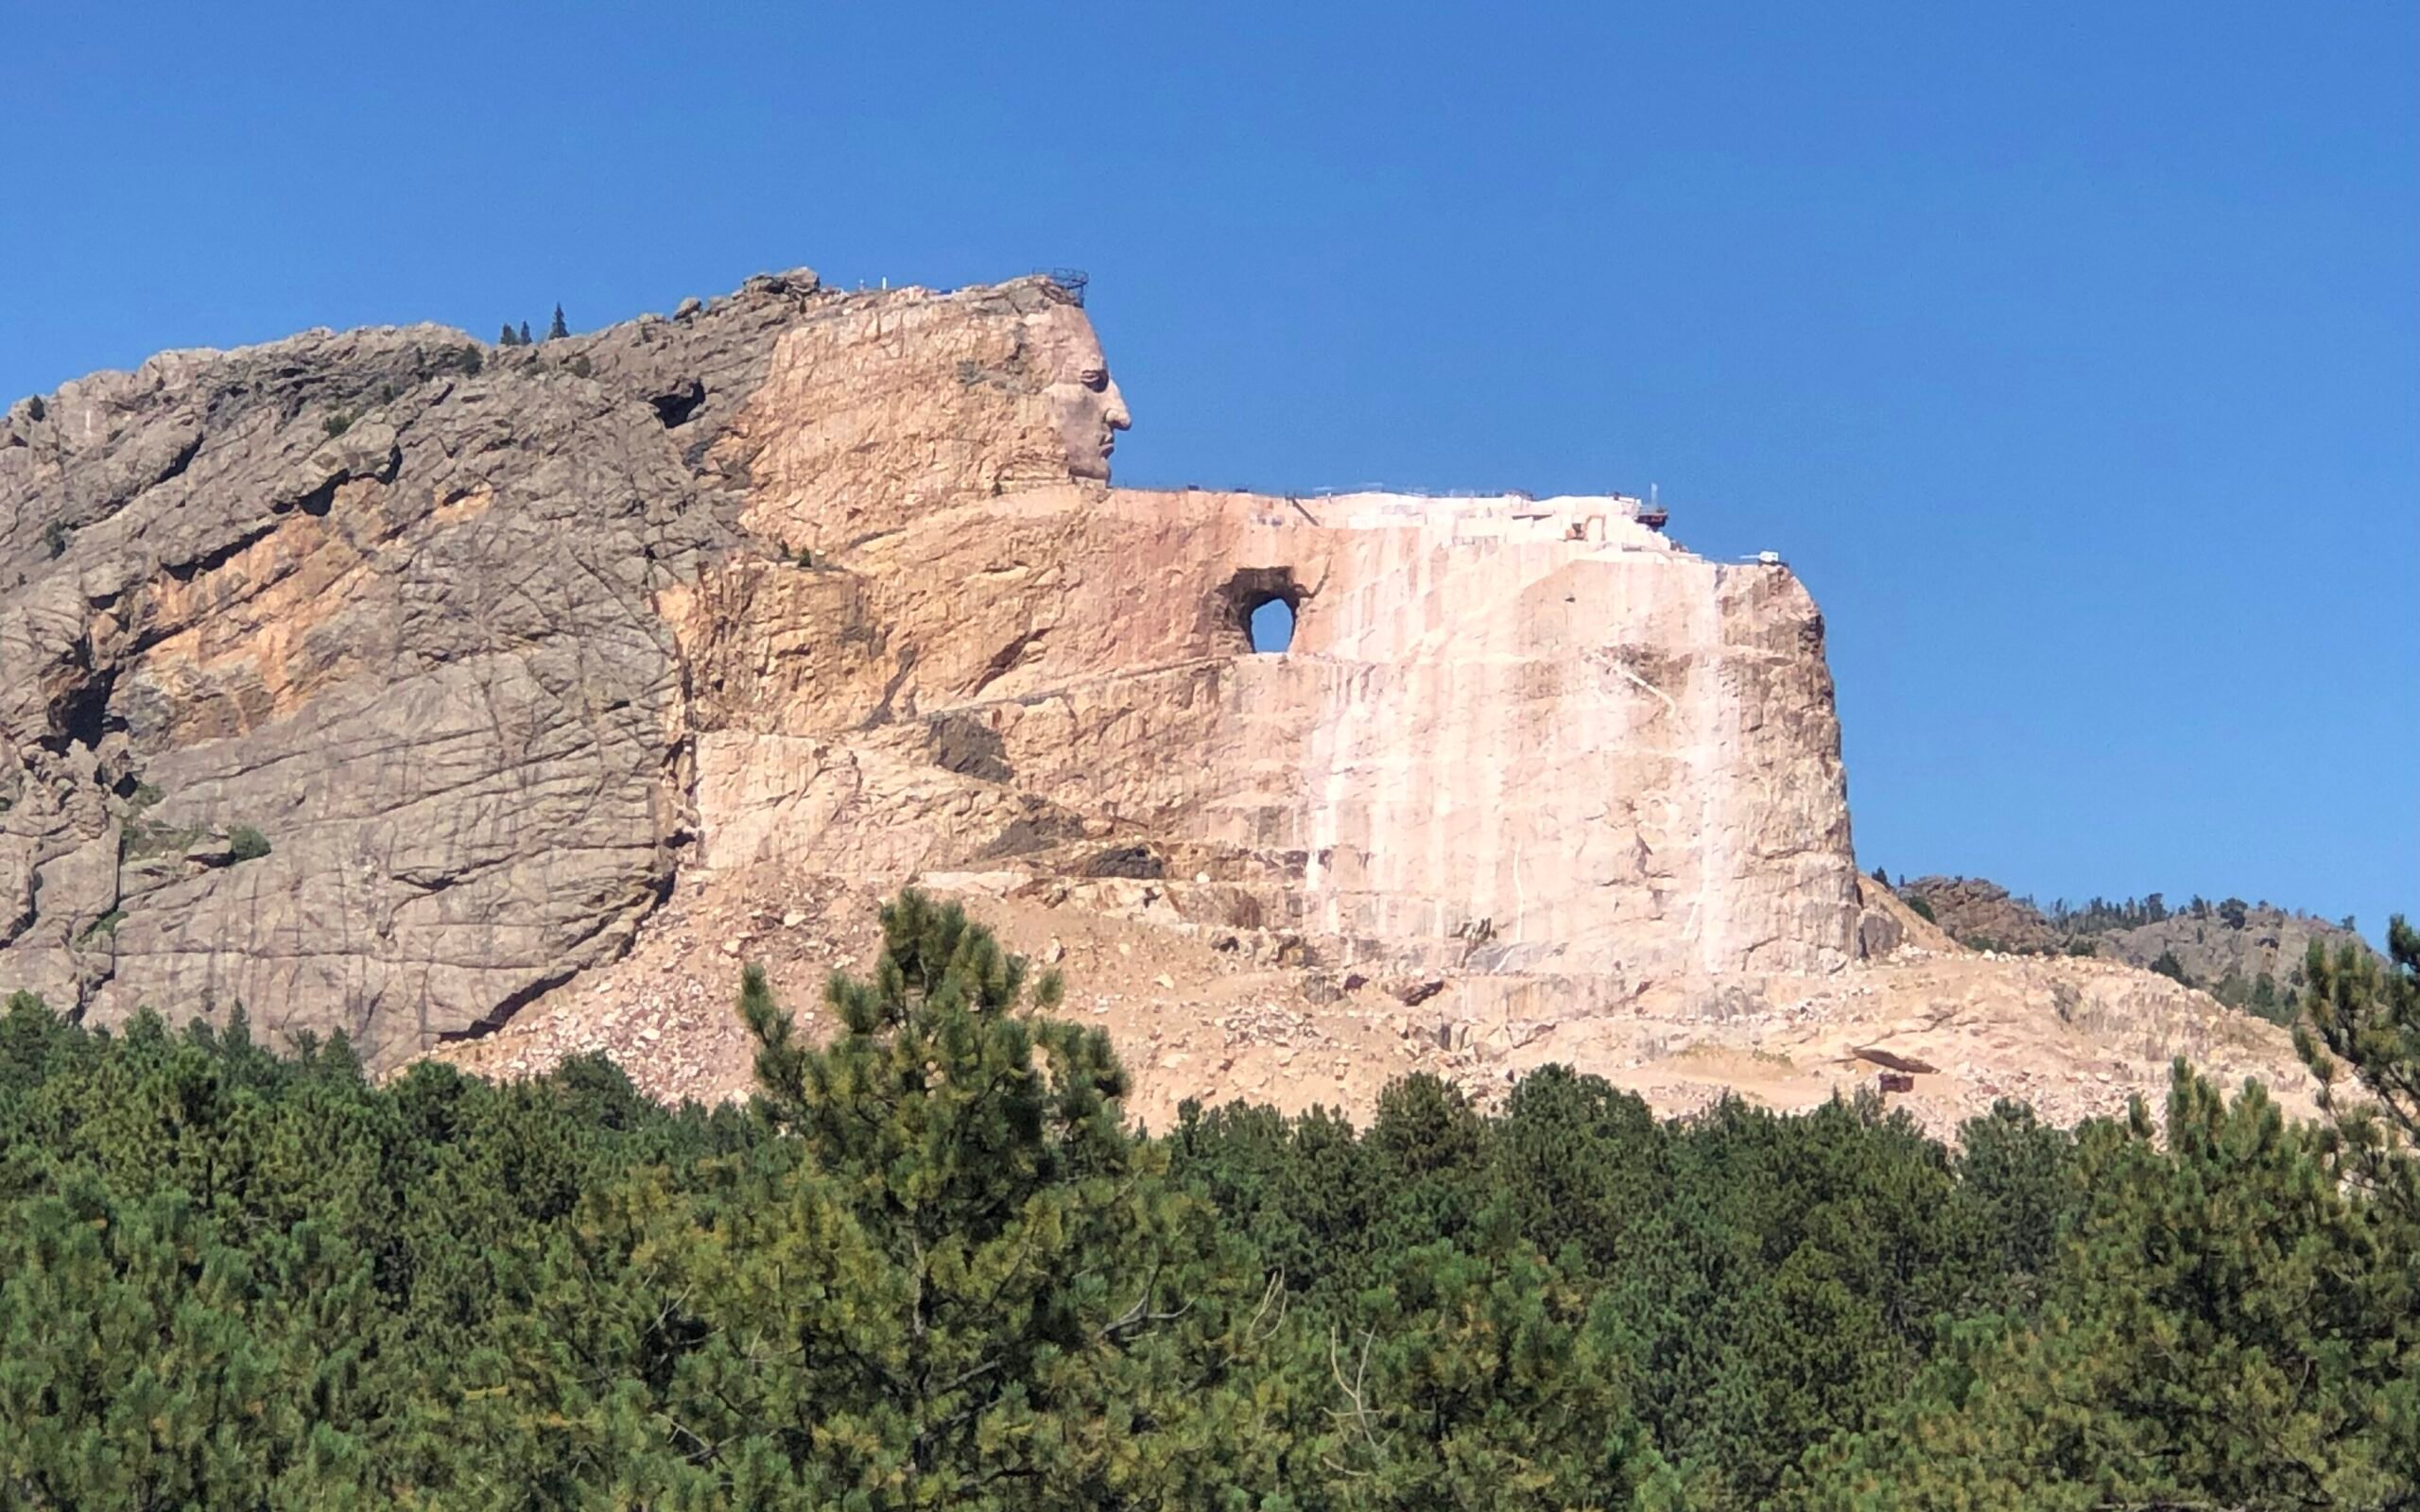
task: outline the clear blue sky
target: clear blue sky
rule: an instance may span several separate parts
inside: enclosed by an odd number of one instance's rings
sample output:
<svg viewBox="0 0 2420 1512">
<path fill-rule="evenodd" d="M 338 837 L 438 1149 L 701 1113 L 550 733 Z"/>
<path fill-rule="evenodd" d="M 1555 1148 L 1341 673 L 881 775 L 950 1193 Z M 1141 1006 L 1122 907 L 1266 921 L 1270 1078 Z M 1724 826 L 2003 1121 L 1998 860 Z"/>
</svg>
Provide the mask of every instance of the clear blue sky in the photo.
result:
<svg viewBox="0 0 2420 1512">
<path fill-rule="evenodd" d="M 601 324 L 802 263 L 834 279 L 958 284 L 1063 263 L 1092 270 L 1095 316 L 1138 421 L 1115 463 L 1129 484 L 1662 490 L 1678 538 L 1708 555 L 1783 550 L 1827 609 L 1861 860 L 1895 870 L 1979 872 L 2037 895 L 2238 893 L 2362 919 L 2420 906 L 2420 9 L 2395 0 L 2320 5 L 1268 5 L 1209 6 L 19 6 L 0 44 L 0 397 L 174 346 L 250 342 L 301 327 L 440 318 L 489 335 L 503 318 Z"/>
</svg>

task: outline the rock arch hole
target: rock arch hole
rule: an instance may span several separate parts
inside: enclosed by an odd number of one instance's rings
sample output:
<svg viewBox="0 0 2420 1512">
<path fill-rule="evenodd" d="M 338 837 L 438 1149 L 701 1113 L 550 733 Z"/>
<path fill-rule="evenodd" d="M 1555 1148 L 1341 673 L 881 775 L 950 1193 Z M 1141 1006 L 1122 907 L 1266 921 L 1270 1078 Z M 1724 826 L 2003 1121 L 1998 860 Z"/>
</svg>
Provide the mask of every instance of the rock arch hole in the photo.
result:
<svg viewBox="0 0 2420 1512">
<path fill-rule="evenodd" d="M 1219 593 L 1229 620 L 1253 653 L 1279 653 L 1290 648 L 1304 594 L 1289 567 L 1239 569 L 1227 582 Z"/>
</svg>

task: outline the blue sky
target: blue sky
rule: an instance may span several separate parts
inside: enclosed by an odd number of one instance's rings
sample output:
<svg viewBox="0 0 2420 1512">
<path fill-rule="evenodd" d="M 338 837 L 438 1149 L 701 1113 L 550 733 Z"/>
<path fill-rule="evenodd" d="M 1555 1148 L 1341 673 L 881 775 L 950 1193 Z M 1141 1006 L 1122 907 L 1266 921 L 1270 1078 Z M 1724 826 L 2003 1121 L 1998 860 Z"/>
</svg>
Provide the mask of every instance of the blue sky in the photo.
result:
<svg viewBox="0 0 2420 1512">
<path fill-rule="evenodd" d="M 2235 893 L 2379 921 L 2420 897 L 2420 8 L 2377 0 L 2332 5 L 1269 5 L 1207 7 L 495 5 L 18 7 L 1 47 L 0 400 L 170 346 L 236 344 L 304 327 L 438 318 L 489 335 L 503 318 L 598 325 L 798 264 L 835 279 L 958 284 L 1063 263 L 1091 270 L 1095 318 L 1137 421 L 1116 466 L 1127 484 L 1662 490 L 1677 538 L 1710 556 L 1783 550 L 1826 608 L 1861 861 L 1901 871 L 1970 871 L 2039 895 Z"/>
</svg>

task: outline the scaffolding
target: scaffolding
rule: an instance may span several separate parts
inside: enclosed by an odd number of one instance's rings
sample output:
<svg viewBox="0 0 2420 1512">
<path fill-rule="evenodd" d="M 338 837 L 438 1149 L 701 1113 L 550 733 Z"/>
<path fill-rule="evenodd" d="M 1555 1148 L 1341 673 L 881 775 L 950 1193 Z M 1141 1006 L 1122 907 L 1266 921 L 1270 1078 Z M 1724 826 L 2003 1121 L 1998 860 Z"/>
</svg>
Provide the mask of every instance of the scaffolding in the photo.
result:
<svg viewBox="0 0 2420 1512">
<path fill-rule="evenodd" d="M 1035 269 L 1035 275 L 1047 281 L 1068 294 L 1079 309 L 1084 306 L 1089 280 L 1088 272 L 1068 266 Z"/>
</svg>

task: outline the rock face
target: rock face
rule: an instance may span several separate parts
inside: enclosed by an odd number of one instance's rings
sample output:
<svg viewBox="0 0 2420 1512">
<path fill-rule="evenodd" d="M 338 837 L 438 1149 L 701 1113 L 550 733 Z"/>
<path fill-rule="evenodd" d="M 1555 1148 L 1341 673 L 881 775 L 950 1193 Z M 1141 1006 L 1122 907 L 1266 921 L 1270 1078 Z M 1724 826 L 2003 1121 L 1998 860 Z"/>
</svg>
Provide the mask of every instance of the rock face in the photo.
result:
<svg viewBox="0 0 2420 1512">
<path fill-rule="evenodd" d="M 2159 894 L 2145 901 L 2046 914 L 2032 902 L 1983 879 L 1933 876 L 1908 881 L 1900 890 L 1910 899 L 1921 899 L 1949 935 L 1968 946 L 2035 954 L 2070 953 L 2117 960 L 2143 969 L 2168 957 L 2187 983 L 2211 989 L 2229 1005 L 2249 1006 L 2256 991 L 2264 1008 L 2303 985 L 2305 954 L 2314 940 L 2330 953 L 2348 947 L 2375 956 L 2373 949 L 2352 928 L 2267 903 L 2230 899 L 2216 903 L 2198 898 L 2171 912 Z"/>
<path fill-rule="evenodd" d="M 2331 954 L 2348 947 L 2375 958 L 2376 953 L 2357 932 L 2328 921 L 2265 903 L 2248 905 L 2235 900 L 2181 910 L 2160 920 L 2127 929 L 2111 930 L 2094 936 L 2099 954 L 2145 968 L 2165 955 L 2173 956 L 2189 981 L 2216 991 L 2222 1001 L 2241 1001 L 2236 994 L 2255 992 L 2261 978 L 2269 978 L 2273 992 L 2298 991 L 2305 984 L 2305 961 L 2308 946 L 2315 941 Z"/>
<path fill-rule="evenodd" d="M 709 574 L 698 605 L 674 613 L 694 664 L 733 670 L 700 681 L 700 802 L 711 864 L 826 865 L 884 880 L 998 864 L 1071 873 L 1109 837 L 1167 850 L 1168 893 L 1202 922 L 1295 930 L 1326 941 L 1343 962 L 1582 974 L 1619 983 L 1676 971 L 1836 967 L 1850 950 L 1854 884 L 1819 615 L 1799 584 L 1779 569 L 1705 564 L 1621 516 L 1618 500 L 1271 499 L 1232 494 L 1115 492 L 1063 486 L 969 501 L 842 553 L 825 575 L 746 560 Z M 1253 655 L 1244 618 L 1270 595 L 1297 606 L 1295 639 L 1286 655 Z M 804 640 L 827 651 L 790 656 L 760 637 Z M 786 664 L 801 674 L 769 686 L 752 673 Z M 734 619 L 735 602 L 781 608 Z"/>
<path fill-rule="evenodd" d="M 1239 933 L 1300 962 L 1439 977 L 1533 1020 L 1604 1010 L 1658 985 L 1733 972 L 1828 971 L 1858 951 L 1860 919 L 1821 614 L 1787 568 L 1710 564 L 1672 545 L 1625 498 L 1285 498 L 1108 489 L 1108 455 L 1129 418 L 1077 300 L 1045 279 L 953 292 L 837 293 L 800 271 L 699 307 L 534 348 L 493 349 L 439 327 L 312 335 L 230 353 L 172 353 L 10 408 L 0 432 L 0 978 L 109 1021 L 147 1002 L 181 1017 L 239 1003 L 280 1033 L 343 1031 L 379 1065 L 496 1023 L 542 992 L 618 955 L 680 877 L 822 876 L 868 889 L 973 870 L 1073 906 L 1151 907 L 1178 928 Z M 1271 598 L 1298 614 L 1286 654 L 1253 654 L 1246 618 Z"/>
<path fill-rule="evenodd" d="M 2014 898 L 2004 887 L 1980 878 L 1928 876 L 1904 882 L 1899 890 L 1906 898 L 1920 902 L 1939 927 L 1955 939 L 1970 947 L 2025 954 L 2054 954 L 2063 952 L 2067 940 L 2029 899 Z"/>
</svg>

